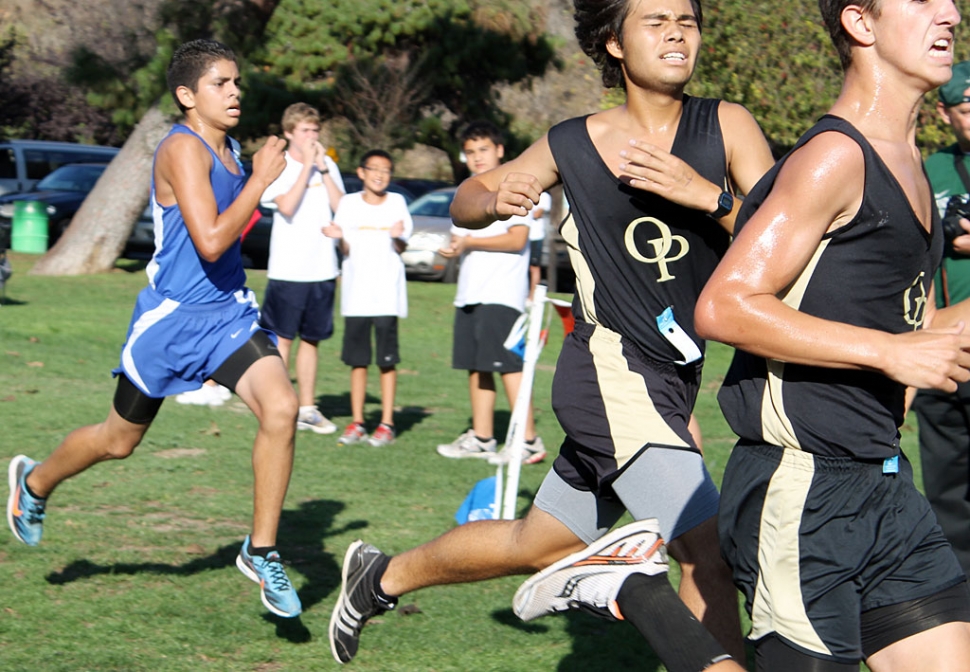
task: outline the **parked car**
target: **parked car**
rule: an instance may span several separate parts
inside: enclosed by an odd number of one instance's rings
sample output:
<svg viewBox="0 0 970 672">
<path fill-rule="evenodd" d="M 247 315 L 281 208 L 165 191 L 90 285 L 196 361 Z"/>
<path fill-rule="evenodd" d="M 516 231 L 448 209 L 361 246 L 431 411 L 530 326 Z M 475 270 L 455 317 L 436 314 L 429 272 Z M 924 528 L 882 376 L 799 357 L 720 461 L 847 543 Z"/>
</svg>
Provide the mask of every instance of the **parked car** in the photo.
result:
<svg viewBox="0 0 970 672">
<path fill-rule="evenodd" d="M 107 163 L 78 163 L 61 166 L 39 181 L 32 190 L 0 196 L 0 222 L 12 223 L 15 201 L 40 201 L 46 204 L 46 212 L 48 216 L 48 246 L 53 245 L 62 234 L 101 175 L 107 167 Z"/>
<path fill-rule="evenodd" d="M 342 172 L 341 177 L 344 183 L 345 193 L 349 194 L 361 191 L 363 188 L 362 182 L 356 174 Z M 404 186 L 397 180 L 393 180 L 389 183 L 387 191 L 401 194 L 405 199 L 406 203 L 410 204 L 415 200 L 416 196 L 411 190 Z"/>
<path fill-rule="evenodd" d="M 61 166 L 73 163 L 109 163 L 120 150 L 118 148 L 74 143 L 30 140 L 9 140 L 0 143 L 0 194 L 29 192 L 36 183 Z"/>
<path fill-rule="evenodd" d="M 258 209 L 260 213 L 260 217 L 244 238 L 241 249 L 244 265 L 248 268 L 263 269 L 267 268 L 269 252 L 269 244 L 273 218 L 273 209 L 260 205 Z M 150 203 L 139 218 L 127 243 L 123 254 L 126 258 L 139 259 L 149 259 L 154 252 L 154 223 Z"/>
<path fill-rule="evenodd" d="M 395 178 L 393 182 L 410 191 L 417 198 L 433 190 L 453 186 L 453 183 L 442 180 L 438 180 L 419 178 Z"/>
<path fill-rule="evenodd" d="M 449 243 L 452 222 L 449 211 L 457 187 L 449 187 L 428 192 L 410 204 L 409 208 L 414 224 L 413 231 L 406 250 L 401 254 L 408 277 L 455 283 L 458 273 L 458 259 L 446 259 L 437 252 Z"/>
</svg>

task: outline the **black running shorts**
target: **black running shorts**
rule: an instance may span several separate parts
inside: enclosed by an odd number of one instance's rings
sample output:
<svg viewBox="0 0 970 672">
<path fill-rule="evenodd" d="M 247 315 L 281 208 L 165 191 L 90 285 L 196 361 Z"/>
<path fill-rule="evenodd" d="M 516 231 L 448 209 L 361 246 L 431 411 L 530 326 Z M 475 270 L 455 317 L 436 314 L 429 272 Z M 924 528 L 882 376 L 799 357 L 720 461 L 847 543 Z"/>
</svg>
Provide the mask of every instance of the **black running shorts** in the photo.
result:
<svg viewBox="0 0 970 672">
<path fill-rule="evenodd" d="M 505 373 L 515 373 L 523 371 L 523 360 L 503 346 L 521 312 L 515 309 L 501 304 L 474 304 L 456 308 L 454 325 L 452 368 L 460 370 Z"/>
<path fill-rule="evenodd" d="M 719 533 L 722 552 L 744 597 L 752 620 L 751 641 L 774 635 L 793 648 L 815 657 L 850 664 L 863 658 L 861 635 L 865 612 L 932 596 L 967 580 L 926 501 L 913 485 L 911 464 L 901 456 L 897 473 L 885 473 L 882 462 L 826 457 L 780 447 L 739 443 L 732 452 L 723 478 L 719 518 Z"/>
</svg>

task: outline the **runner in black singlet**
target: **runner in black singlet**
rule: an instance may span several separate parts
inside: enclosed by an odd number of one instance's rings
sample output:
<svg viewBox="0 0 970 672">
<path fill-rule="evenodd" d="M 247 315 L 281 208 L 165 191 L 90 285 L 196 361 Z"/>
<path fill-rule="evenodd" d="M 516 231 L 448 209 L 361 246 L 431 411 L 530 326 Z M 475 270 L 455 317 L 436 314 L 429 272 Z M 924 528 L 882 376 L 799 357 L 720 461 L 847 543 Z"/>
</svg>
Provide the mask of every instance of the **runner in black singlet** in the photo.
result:
<svg viewBox="0 0 970 672">
<path fill-rule="evenodd" d="M 820 8 L 846 70 L 842 93 L 833 108 L 753 190 L 739 215 L 736 239 L 700 297 L 695 317 L 698 334 L 733 344 L 738 350 L 718 399 L 739 439 L 725 471 L 719 522 L 722 551 L 747 599 L 759 671 L 828 672 L 858 670 L 861 659 L 873 670 L 970 670 L 970 595 L 964 575 L 924 497 L 914 488 L 911 467 L 899 447 L 907 386 L 951 390 L 970 377 L 970 303 L 935 311 L 932 278 L 943 252 L 939 218 L 914 136 L 922 95 L 950 79 L 954 27 L 961 20 L 952 0 L 859 2 L 820 0 Z"/>
<path fill-rule="evenodd" d="M 451 212 L 458 225 L 479 229 L 498 219 L 527 215 L 547 188 L 563 182 L 571 210 L 561 229 L 577 276 L 576 329 L 567 339 L 557 367 L 552 403 L 568 437 L 524 520 L 482 521 L 463 525 L 422 546 L 393 557 L 359 541 L 345 555 L 343 588 L 330 624 L 331 648 L 338 661 L 347 662 L 355 655 L 361 628 L 368 618 L 395 605 L 399 595 L 424 587 L 537 571 L 514 596 L 514 611 L 524 619 L 580 606 L 609 618 L 625 618 L 638 628 L 671 671 L 741 670 L 733 658 L 743 661 L 736 592 L 718 552 L 716 533 L 717 492 L 688 426 L 698 386 L 704 347 L 693 328 L 693 307 L 700 290 L 726 248 L 738 206 L 732 195 L 750 190 L 773 163 L 767 144 L 753 117 L 740 105 L 685 96 L 700 48 L 701 9 L 698 0 L 574 0 L 579 44 L 599 64 L 606 86 L 624 86 L 628 98 L 625 105 L 558 125 L 516 159 L 461 184 Z M 665 539 L 683 569 L 679 600 L 666 577 Z M 626 509 L 639 522 L 609 532 Z"/>
</svg>

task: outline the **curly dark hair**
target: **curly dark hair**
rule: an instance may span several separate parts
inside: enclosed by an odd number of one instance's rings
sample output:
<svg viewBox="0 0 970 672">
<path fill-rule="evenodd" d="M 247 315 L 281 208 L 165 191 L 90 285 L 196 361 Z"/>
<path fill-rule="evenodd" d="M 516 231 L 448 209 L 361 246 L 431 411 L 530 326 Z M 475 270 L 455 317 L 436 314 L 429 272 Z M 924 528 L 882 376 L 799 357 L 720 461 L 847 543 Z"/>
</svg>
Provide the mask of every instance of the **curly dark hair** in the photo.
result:
<svg viewBox="0 0 970 672">
<path fill-rule="evenodd" d="M 623 23 L 632 8 L 633 0 L 574 0 L 575 34 L 582 49 L 596 64 L 600 70 L 604 86 L 611 88 L 625 85 L 620 62 L 608 53 L 606 45 L 614 35 L 622 47 L 623 39 Z M 702 9 L 699 0 L 690 0 L 699 28 L 702 26 Z"/>
<path fill-rule="evenodd" d="M 871 12 L 874 17 L 879 18 L 881 10 L 880 0 L 819 0 L 818 4 L 824 23 L 837 50 L 843 69 L 847 68 L 851 62 L 851 48 L 853 41 L 844 28 L 841 21 L 841 14 L 845 7 L 851 4 L 860 7 L 863 11 Z"/>
<path fill-rule="evenodd" d="M 229 47 L 217 41 L 209 39 L 197 39 L 183 44 L 176 49 L 167 71 L 167 84 L 171 94 L 182 113 L 187 111 L 178 99 L 175 91 L 181 86 L 185 86 L 195 93 L 198 89 L 198 82 L 207 69 L 216 61 L 225 60 L 236 62 L 235 54 Z"/>
</svg>

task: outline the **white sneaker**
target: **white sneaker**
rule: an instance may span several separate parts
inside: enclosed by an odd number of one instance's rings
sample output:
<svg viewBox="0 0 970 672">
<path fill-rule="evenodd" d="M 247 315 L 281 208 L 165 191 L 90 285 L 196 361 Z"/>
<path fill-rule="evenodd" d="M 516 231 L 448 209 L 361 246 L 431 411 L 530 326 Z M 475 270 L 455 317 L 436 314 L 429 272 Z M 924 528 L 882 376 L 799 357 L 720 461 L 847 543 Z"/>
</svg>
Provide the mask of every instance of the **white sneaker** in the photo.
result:
<svg viewBox="0 0 970 672">
<path fill-rule="evenodd" d="M 448 444 L 439 444 L 436 451 L 443 456 L 456 459 L 467 458 L 490 458 L 496 455 L 497 441 L 493 438 L 486 441 L 481 441 L 475 436 L 474 431 L 470 429 L 461 435 L 453 442 Z"/>
<path fill-rule="evenodd" d="M 517 590 L 513 599 L 513 611 L 525 622 L 547 614 L 574 609 L 581 609 L 610 620 L 623 620 L 616 603 L 617 594 L 626 578 L 635 573 L 654 575 L 665 573 L 668 568 L 666 548 L 659 534 L 659 525 L 657 519 L 645 519 L 619 528 L 592 543 L 585 549 L 566 557 L 531 577 Z"/>
<path fill-rule="evenodd" d="M 221 385 L 217 385 L 214 389 L 216 390 L 218 395 L 224 402 L 229 401 L 232 397 L 232 392 L 226 387 Z"/>
<path fill-rule="evenodd" d="M 337 426 L 332 422 L 323 416 L 317 408 L 313 406 L 308 406 L 304 407 L 300 407 L 297 423 L 297 430 L 310 430 L 319 434 L 329 434 L 333 433 L 337 430 Z"/>
<path fill-rule="evenodd" d="M 545 460 L 547 453 L 541 438 L 537 436 L 533 444 L 523 443 L 523 449 L 521 453 L 521 460 L 523 464 L 535 464 Z M 511 460 L 511 448 L 507 445 L 495 455 L 489 458 L 489 462 L 493 464 L 508 464 Z"/>
<path fill-rule="evenodd" d="M 175 399 L 177 403 L 191 405 L 220 406 L 226 401 L 216 386 L 202 385 L 201 388 L 176 395 Z"/>
</svg>

